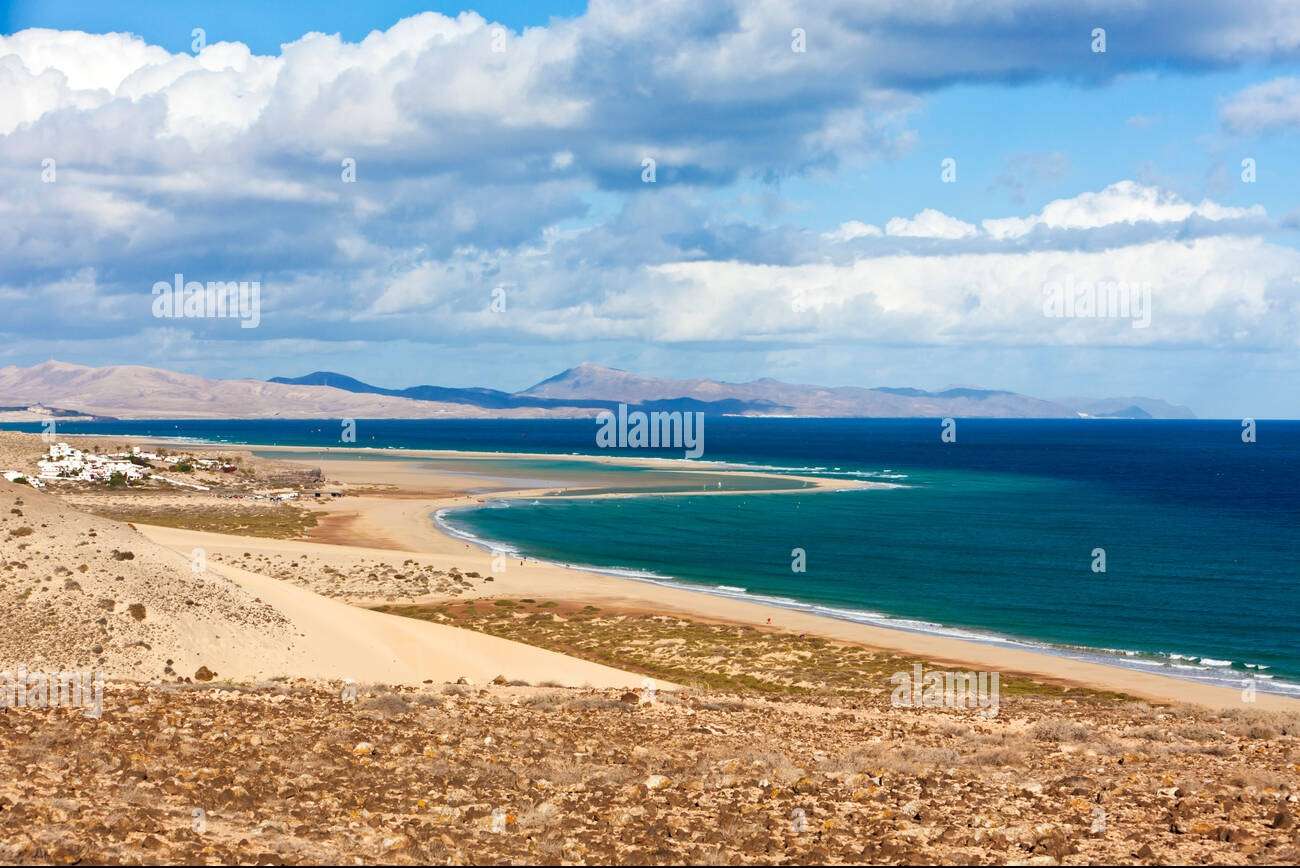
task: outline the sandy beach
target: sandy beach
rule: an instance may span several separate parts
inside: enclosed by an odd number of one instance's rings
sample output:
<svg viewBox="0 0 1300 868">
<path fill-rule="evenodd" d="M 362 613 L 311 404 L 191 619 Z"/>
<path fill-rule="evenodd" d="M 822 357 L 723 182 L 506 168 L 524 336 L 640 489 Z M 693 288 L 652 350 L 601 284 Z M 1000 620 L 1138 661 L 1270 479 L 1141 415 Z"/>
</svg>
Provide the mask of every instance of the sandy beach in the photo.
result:
<svg viewBox="0 0 1300 868">
<path fill-rule="evenodd" d="M 896 652 L 971 670 L 1026 674 L 1046 682 L 1109 690 L 1158 702 L 1185 702 L 1223 709 L 1243 706 L 1239 690 L 1021 649 L 863 624 L 774 606 L 526 559 L 502 557 L 443 531 L 431 518 L 437 511 L 472 506 L 490 492 L 491 498 L 530 499 L 557 492 L 556 487 L 511 489 L 509 481 L 441 471 L 432 465 L 438 459 L 485 461 L 509 458 L 557 458 L 601 464 L 626 463 L 666 470 L 685 469 L 695 473 L 726 466 L 658 459 L 641 461 L 601 456 L 542 456 L 517 454 L 350 449 L 332 447 L 322 451 L 330 457 L 308 461 L 332 480 L 357 493 L 318 505 L 322 518 L 305 541 L 221 536 L 174 529 L 148 528 L 144 531 L 158 542 L 180 551 L 201 544 L 221 552 L 247 551 L 341 562 L 361 556 L 414 556 L 445 569 L 453 567 L 493 575 L 490 595 L 534 596 L 642 611 L 677 614 L 710 621 L 751 625 L 760 629 L 805 634 Z M 837 490 L 874 484 L 806 476 L 810 488 L 797 490 L 805 496 L 825 496 Z M 1298 710 L 1300 701 L 1259 692 L 1254 703 L 1260 709 Z M 257 452 L 280 453 L 281 460 L 298 461 L 288 453 L 305 451 L 297 447 L 254 447 Z M 726 491 L 664 493 L 728 496 Z M 396 453 L 394 460 L 381 460 L 376 454 Z"/>
</svg>

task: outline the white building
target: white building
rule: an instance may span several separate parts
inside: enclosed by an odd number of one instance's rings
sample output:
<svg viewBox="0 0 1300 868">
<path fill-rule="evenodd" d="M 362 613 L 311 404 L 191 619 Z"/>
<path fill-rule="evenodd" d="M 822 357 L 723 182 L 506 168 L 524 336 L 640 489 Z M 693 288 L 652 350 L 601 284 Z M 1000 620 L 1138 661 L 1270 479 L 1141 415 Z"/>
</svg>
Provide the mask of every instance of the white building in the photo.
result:
<svg viewBox="0 0 1300 868">
<path fill-rule="evenodd" d="M 43 484 L 37 479 L 33 478 L 27 474 L 20 471 L 14 471 L 6 471 L 1 474 L 6 481 L 11 482 L 15 482 L 21 479 L 25 481 L 35 488 L 42 488 Z"/>
<path fill-rule="evenodd" d="M 116 474 L 120 474 L 128 481 L 142 480 L 148 476 L 146 469 L 127 461 L 83 452 L 65 443 L 56 443 L 50 447 L 48 459 L 37 461 L 41 479 L 52 480 L 68 480 L 98 482 L 107 482 Z"/>
</svg>

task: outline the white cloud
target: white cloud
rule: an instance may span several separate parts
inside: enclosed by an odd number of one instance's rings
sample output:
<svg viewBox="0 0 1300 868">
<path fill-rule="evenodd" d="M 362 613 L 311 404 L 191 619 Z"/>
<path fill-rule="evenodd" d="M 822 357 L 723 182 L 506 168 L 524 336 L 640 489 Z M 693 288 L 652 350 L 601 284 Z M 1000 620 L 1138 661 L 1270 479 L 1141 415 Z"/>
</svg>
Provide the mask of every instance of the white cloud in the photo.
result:
<svg viewBox="0 0 1300 868">
<path fill-rule="evenodd" d="M 1220 116 L 1226 126 L 1234 132 L 1247 134 L 1300 128 L 1300 78 L 1282 77 L 1246 88 L 1226 100 L 1220 109 Z"/>
<path fill-rule="evenodd" d="M 418 341 L 417 323 L 437 322 L 440 329 L 481 339 L 511 333 L 520 341 L 600 341 L 732 345 L 777 343 L 808 346 L 860 342 L 962 347 L 1046 346 L 1201 347 L 1293 351 L 1300 329 L 1300 251 L 1237 232 L 1184 239 L 1179 230 L 1154 240 L 1145 234 L 1109 237 L 1103 249 L 1077 244 L 1076 236 L 1126 220 L 1130 210 L 1103 211 L 1107 218 L 1078 219 L 1079 226 L 1059 229 L 1048 244 L 1027 248 L 1012 239 L 972 238 L 965 233 L 917 252 L 910 236 L 890 236 L 852 222 L 816 240 L 836 248 L 846 239 L 867 238 L 871 243 L 845 262 L 810 254 L 802 264 L 757 263 L 730 259 L 674 259 L 655 264 L 612 266 L 584 261 L 599 244 L 600 228 L 553 236 L 546 246 L 519 252 L 460 251 L 450 262 L 418 263 L 394 277 L 368 277 L 378 299 L 370 311 L 411 327 L 400 336 Z M 1043 315 L 1045 292 L 1054 284 L 1073 286 L 1120 283 L 1151 294 L 1150 327 L 1134 328 L 1130 320 L 1053 318 Z M 511 286 L 507 316 L 486 314 L 492 286 Z M 1190 217 L 1221 210 L 1215 202 L 1178 211 Z M 1172 198 L 1158 190 L 1155 200 L 1168 203 Z"/>
<path fill-rule="evenodd" d="M 1254 349 L 1295 349 L 1300 321 L 1300 252 L 1254 239 L 1225 236 L 1185 242 L 1161 241 L 1102 251 L 1051 250 L 1010 253 L 872 256 L 844 265 L 769 266 L 730 262 L 677 263 L 651 269 L 659 281 L 643 325 L 645 335 L 676 341 L 745 341 L 779 339 L 791 342 L 879 341 L 942 345 L 1065 346 L 1127 346 L 1194 345 Z M 1077 285 L 1109 282 L 1150 289 L 1151 326 L 1137 329 L 1125 319 L 1050 318 L 1044 315 L 1045 289 L 1054 283 Z M 598 328 L 597 317 L 574 328 Z"/>
<path fill-rule="evenodd" d="M 888 236 L 948 239 L 952 240 L 973 237 L 978 231 L 975 226 L 933 209 L 928 208 L 923 210 L 910 219 L 897 217 L 891 219 L 886 223 L 885 232 Z"/>
<path fill-rule="evenodd" d="M 897 153 L 914 142 L 906 121 L 925 93 L 944 84 L 1060 76 L 1098 80 L 1130 69 L 1293 58 L 1300 47 L 1300 16 L 1276 0 L 1251 17 L 1209 6 L 1178 16 L 1174 0 L 1098 0 L 1078 10 L 1039 0 L 917 0 L 908 3 L 664 2 L 635 5 L 592 0 L 585 16 L 507 35 L 504 52 L 493 51 L 494 26 L 476 14 L 413 16 L 355 43 L 313 32 L 265 58 L 234 42 L 176 55 L 130 35 L 23 31 L 0 42 L 0 285 L 27 298 L 5 311 L 29 339 L 67 329 L 42 294 L 93 273 L 96 297 L 129 313 L 154 281 L 178 271 L 263 280 L 267 312 L 257 340 L 468 342 L 484 334 L 523 340 L 811 341 L 848 336 L 982 343 L 1071 340 L 1068 325 L 1021 319 L 1021 296 L 1062 268 L 1087 275 L 1104 269 L 1100 254 L 1073 251 L 1068 244 L 1102 228 L 1125 273 L 1164 280 L 1212 321 L 1224 304 L 1248 312 L 1272 302 L 1273 319 L 1234 313 L 1235 332 L 1268 342 L 1299 333 L 1290 308 L 1269 300 L 1294 256 L 1255 237 L 1213 237 L 1232 221 L 1263 216 L 1262 210 L 1197 203 L 1130 181 L 1048 204 L 1040 211 L 970 223 L 931 207 L 875 225 L 853 219 L 822 235 L 728 219 L 696 193 L 751 178 L 776 180 Z M 1100 65 L 1075 43 L 1100 17 L 1113 17 L 1133 47 Z M 121 337 L 154 326 L 96 310 L 77 315 L 76 329 Z M 1171 316 L 1164 329 L 1124 340 L 1219 340 L 1212 324 Z M 1195 218 L 1224 226 L 1197 229 L 1208 237 L 1176 243 L 1128 231 L 1146 223 L 1174 228 Z M 485 317 L 490 289 L 512 284 L 508 316 Z M 653 193 L 639 180 L 645 155 L 659 161 Z M 790 51 L 792 20 L 808 32 L 808 52 Z M 37 167 L 48 157 L 58 162 L 58 183 L 42 184 Z M 357 184 L 341 183 L 340 160 L 357 159 Z M 804 318 L 790 318 L 796 295 Z"/>
<path fill-rule="evenodd" d="M 884 234 L 879 227 L 855 220 L 842 223 L 834 230 L 822 234 L 829 240 L 843 242 L 865 237 L 879 237 Z"/>
<path fill-rule="evenodd" d="M 1009 239 L 1024 236 L 1040 226 L 1050 229 L 1092 229 L 1119 224 L 1183 222 L 1194 216 L 1216 221 L 1264 217 L 1266 212 L 1260 207 L 1241 208 L 1222 206 L 1208 200 L 1196 205 L 1190 204 L 1171 192 L 1125 180 L 1111 185 L 1100 191 L 1083 193 L 1075 197 L 1055 200 L 1047 204 L 1039 213 L 1022 218 L 1014 217 L 982 220 L 983 230 L 993 239 Z"/>
</svg>

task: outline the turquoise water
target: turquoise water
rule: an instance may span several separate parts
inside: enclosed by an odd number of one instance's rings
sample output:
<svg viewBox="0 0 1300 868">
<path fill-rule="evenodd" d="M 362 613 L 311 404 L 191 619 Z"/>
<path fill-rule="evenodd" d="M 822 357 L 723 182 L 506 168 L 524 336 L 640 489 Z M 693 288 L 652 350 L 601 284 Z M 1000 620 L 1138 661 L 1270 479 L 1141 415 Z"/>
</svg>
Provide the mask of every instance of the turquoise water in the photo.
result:
<svg viewBox="0 0 1300 868">
<path fill-rule="evenodd" d="M 559 562 L 591 565 L 625 575 L 678 582 L 789 605 L 812 604 L 840 617 L 994 641 L 1013 639 L 1055 646 L 1055 651 L 1213 681 L 1239 683 L 1251 674 L 1266 675 L 1258 689 L 1286 690 L 1291 679 L 1299 681 L 1294 563 L 1246 519 L 1212 513 L 1191 506 L 1153 506 L 1071 481 L 1010 475 L 924 471 L 909 474 L 904 488 L 807 494 L 503 502 L 442 517 L 451 528 L 504 548 Z M 1106 572 L 1093 572 L 1094 548 L 1105 548 Z M 793 572 L 792 550 L 804 549 L 806 573 Z"/>
<path fill-rule="evenodd" d="M 866 491 L 584 500 L 543 498 L 458 512 L 443 518 L 455 531 L 535 556 L 824 612 L 840 617 L 1006 642 L 1235 686 L 1256 677 L 1258 689 L 1300 694 L 1300 422 L 1260 420 L 1257 443 L 1242 443 L 1240 422 L 959 420 L 957 444 L 939 441 L 939 420 L 820 420 L 707 418 L 705 458 L 791 472 L 890 482 L 904 487 Z M 651 474 L 641 471 L 593 470 L 563 453 L 596 452 L 592 420 L 359 421 L 359 446 L 556 454 L 520 463 L 493 458 L 495 484 L 518 478 L 604 488 L 643 488 Z M 60 431 L 193 437 L 227 442 L 338 446 L 338 422 L 334 421 L 237 421 L 68 423 Z M 807 572 L 791 571 L 791 550 L 806 550 Z M 671 450 L 633 450 L 626 455 L 680 457 Z M 1096 548 L 1106 550 L 1106 572 L 1092 571 Z"/>
<path fill-rule="evenodd" d="M 441 456 L 433 458 L 376 450 L 347 454 L 349 460 L 389 461 L 400 460 L 434 469 L 441 474 L 461 475 L 482 483 L 475 491 L 529 488 L 552 488 L 557 493 L 570 487 L 581 486 L 584 495 L 646 491 L 672 492 L 731 491 L 813 488 L 814 484 L 797 477 L 776 478 L 737 471 L 673 470 L 665 466 L 612 464 L 575 458 L 494 457 L 488 454 L 478 458 Z M 311 461 L 338 460 L 342 455 L 319 450 L 254 450 L 259 457 Z"/>
</svg>

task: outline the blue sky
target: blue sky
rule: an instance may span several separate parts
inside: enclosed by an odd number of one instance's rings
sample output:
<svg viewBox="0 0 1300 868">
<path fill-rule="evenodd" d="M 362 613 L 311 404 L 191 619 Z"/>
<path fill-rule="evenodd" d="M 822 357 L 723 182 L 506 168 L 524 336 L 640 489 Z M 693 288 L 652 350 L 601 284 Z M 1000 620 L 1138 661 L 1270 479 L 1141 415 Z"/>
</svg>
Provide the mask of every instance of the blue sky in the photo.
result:
<svg viewBox="0 0 1300 868">
<path fill-rule="evenodd" d="M 575 17 L 585 12 L 586 2 L 529 2 L 431 3 L 418 0 L 369 0 L 365 2 L 269 2 L 265 0 L 225 0 L 217 2 L 145 0 L 137 3 L 107 3 L 94 0 L 0 0 L 0 27 L 0 34 L 34 27 L 102 33 L 125 30 L 176 53 L 189 50 L 192 28 L 203 27 L 210 41 L 241 41 L 258 54 L 276 54 L 281 44 L 294 41 L 310 30 L 341 34 L 347 41 L 358 41 L 374 30 L 384 30 L 400 19 L 429 10 L 452 16 L 468 9 L 515 29 L 545 25 L 554 17 Z"/>
<path fill-rule="evenodd" d="M 270 377 L 330 368 L 390 386 L 429 382 L 517 389 L 585 360 L 662 376 L 763 377 L 839 385 L 990 386 L 1043 395 L 1148 395 L 1188 404 L 1204 416 L 1297 416 L 1300 316 L 1300 174 L 1293 162 L 1300 128 L 1300 11 L 1281 0 L 1264 0 L 1248 14 L 1216 0 L 1101 0 L 1084 11 L 1038 0 L 877 2 L 561 3 L 114 3 L 0 2 L 0 86 L 20 97 L 0 106 L 0 297 L 11 314 L 0 328 L 0 365 L 59 359 L 87 364 L 146 364 L 215 376 Z M 199 281 L 259 281 L 264 309 L 260 324 L 155 317 L 150 287 L 179 273 Z M 1126 315 L 1056 317 L 1043 300 L 1062 285 L 1085 293 L 1108 285 L 1151 305 L 1149 324 Z M 1093 51 L 1093 28 L 1106 28 L 1106 52 Z M 192 28 L 204 28 L 208 45 L 192 51 Z M 340 177 L 346 159 L 357 161 L 355 184 Z M 940 177 L 947 158 L 955 161 L 955 181 Z"/>
</svg>

